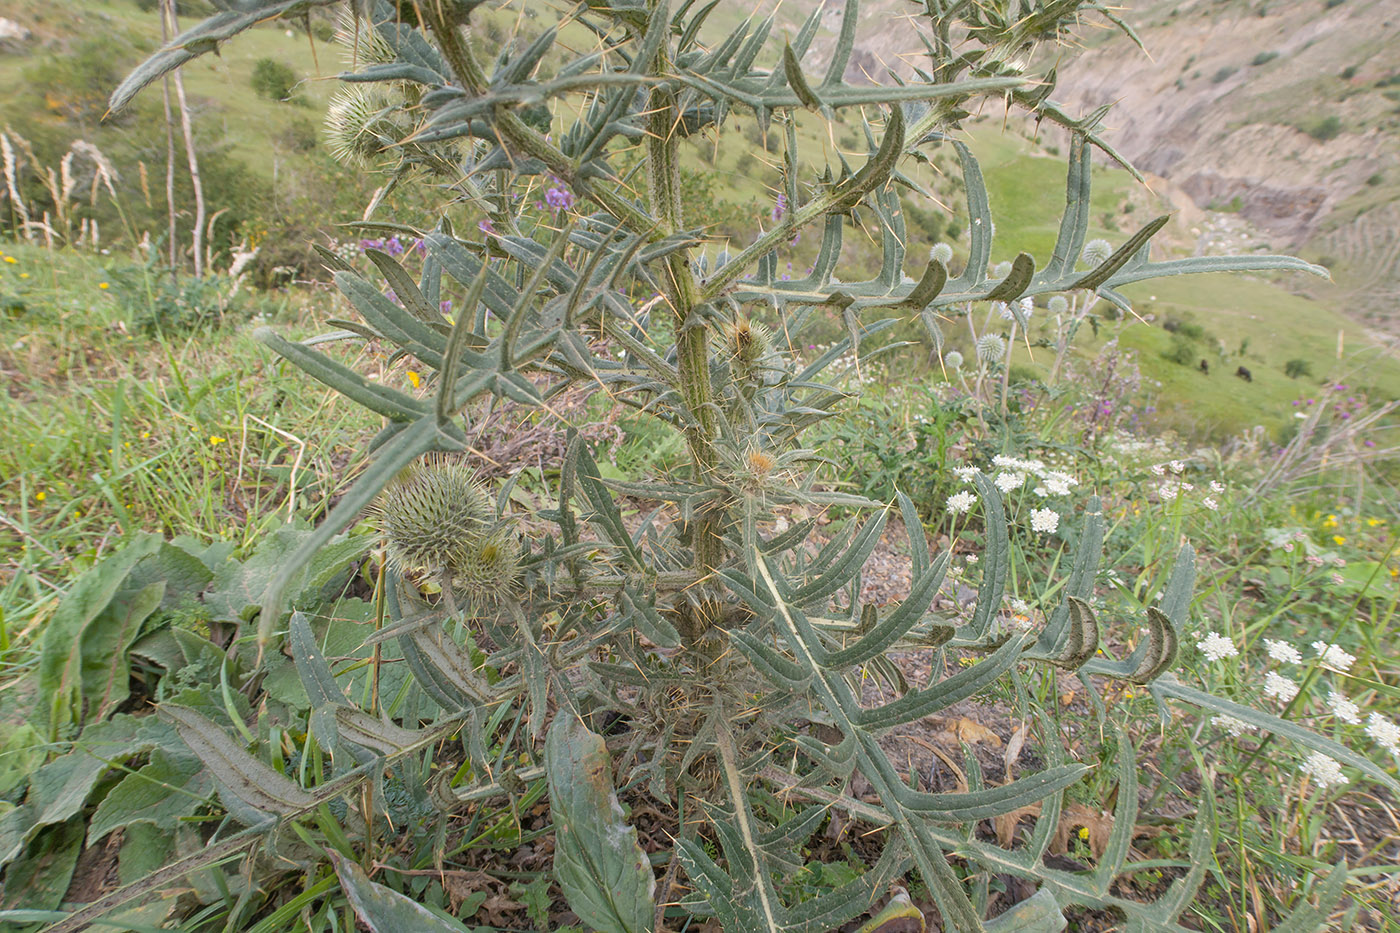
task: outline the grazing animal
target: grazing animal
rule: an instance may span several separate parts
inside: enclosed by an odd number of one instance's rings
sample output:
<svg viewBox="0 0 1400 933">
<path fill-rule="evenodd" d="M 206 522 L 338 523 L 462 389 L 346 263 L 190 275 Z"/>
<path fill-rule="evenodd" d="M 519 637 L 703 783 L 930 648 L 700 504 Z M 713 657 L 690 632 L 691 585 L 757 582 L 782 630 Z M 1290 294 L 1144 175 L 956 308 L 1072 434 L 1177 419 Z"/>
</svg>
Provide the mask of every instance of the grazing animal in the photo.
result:
<svg viewBox="0 0 1400 933">
<path fill-rule="evenodd" d="M 1209 375 L 1209 365 L 1207 359 L 1201 359 L 1199 365 L 1200 371 L 1204 374 Z"/>
<path fill-rule="evenodd" d="M 1237 369 L 1235 375 L 1247 382 L 1252 382 L 1252 375 L 1249 369 L 1241 365 Z"/>
</svg>

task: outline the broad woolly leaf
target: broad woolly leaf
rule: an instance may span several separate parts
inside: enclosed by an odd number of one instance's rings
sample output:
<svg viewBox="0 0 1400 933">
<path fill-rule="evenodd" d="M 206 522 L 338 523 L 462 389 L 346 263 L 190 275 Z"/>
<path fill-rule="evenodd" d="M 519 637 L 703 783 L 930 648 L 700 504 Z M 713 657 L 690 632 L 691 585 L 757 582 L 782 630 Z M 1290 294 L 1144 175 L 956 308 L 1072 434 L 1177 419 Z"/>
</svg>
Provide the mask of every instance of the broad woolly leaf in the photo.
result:
<svg viewBox="0 0 1400 933">
<path fill-rule="evenodd" d="M 571 908 L 583 921 L 602 933 L 638 933 L 653 930 L 655 881 L 646 856 L 638 844 L 636 830 L 627 824 L 611 780 L 611 766 L 603 738 L 591 732 L 572 709 L 561 709 L 548 731 L 545 751 L 551 810 L 556 828 L 555 875 Z"/>
</svg>

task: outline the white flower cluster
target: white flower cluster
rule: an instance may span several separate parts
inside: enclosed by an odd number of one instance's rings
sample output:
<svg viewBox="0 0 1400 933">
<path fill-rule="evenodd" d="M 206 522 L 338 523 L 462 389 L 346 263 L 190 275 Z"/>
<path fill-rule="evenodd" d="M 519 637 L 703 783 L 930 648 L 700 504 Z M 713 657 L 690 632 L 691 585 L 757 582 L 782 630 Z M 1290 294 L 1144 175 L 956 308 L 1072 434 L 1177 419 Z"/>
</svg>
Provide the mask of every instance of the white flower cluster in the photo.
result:
<svg viewBox="0 0 1400 933">
<path fill-rule="evenodd" d="M 1240 719 L 1224 714 L 1213 717 L 1212 722 L 1232 736 L 1239 737 L 1247 731 L 1254 731 L 1254 727 Z"/>
<path fill-rule="evenodd" d="M 1072 488 L 1080 484 L 1069 472 L 1051 468 L 1042 460 L 999 455 L 992 459 L 992 465 L 997 471 L 991 480 L 1004 497 L 1026 487 L 1028 480 L 1035 479 L 1034 494 L 1041 498 L 1070 495 Z M 1054 509 L 1047 507 L 1032 510 L 1030 514 L 1031 530 L 1038 533 L 1053 534 L 1057 531 L 1061 515 Z M 946 505 L 947 512 L 956 515 L 969 511 L 976 501 L 976 495 L 970 490 L 961 490 L 948 498 Z M 971 482 L 981 471 L 972 465 L 953 468 L 953 474 L 963 483 Z"/>
<path fill-rule="evenodd" d="M 1350 654 L 1335 644 L 1330 644 L 1320 641 L 1314 641 L 1311 646 L 1317 653 L 1320 664 L 1344 672 L 1348 671 L 1356 659 L 1354 655 Z"/>
<path fill-rule="evenodd" d="M 1339 763 L 1330 757 L 1320 752 L 1313 752 L 1301 766 L 1303 772 L 1317 782 L 1320 787 L 1324 788 L 1334 785 L 1343 785 L 1349 783 L 1349 779 L 1342 773 Z"/>
<path fill-rule="evenodd" d="M 1209 661 L 1215 662 L 1231 657 L 1236 657 L 1239 653 L 1237 648 L 1229 637 L 1215 632 L 1210 632 L 1197 642 L 1197 646 L 1206 656 Z"/>
<path fill-rule="evenodd" d="M 1276 699 L 1284 703 L 1292 701 L 1297 695 L 1299 691 L 1299 685 L 1294 681 L 1273 671 L 1268 671 L 1265 676 L 1264 691 L 1265 697 Z"/>
</svg>

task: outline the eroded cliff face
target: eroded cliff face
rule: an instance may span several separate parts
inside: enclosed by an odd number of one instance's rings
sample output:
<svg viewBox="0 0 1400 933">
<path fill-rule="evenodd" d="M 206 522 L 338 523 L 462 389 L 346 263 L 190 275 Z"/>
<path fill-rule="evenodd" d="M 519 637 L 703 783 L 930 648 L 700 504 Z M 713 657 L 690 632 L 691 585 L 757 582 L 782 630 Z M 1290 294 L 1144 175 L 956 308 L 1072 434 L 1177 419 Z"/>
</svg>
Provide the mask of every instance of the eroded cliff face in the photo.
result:
<svg viewBox="0 0 1400 933">
<path fill-rule="evenodd" d="M 1231 205 L 1285 246 L 1296 249 L 1308 243 L 1347 210 L 1347 202 L 1377 184 L 1367 181 L 1396 164 L 1395 104 L 1376 86 L 1400 69 L 1400 6 L 1381 0 L 1348 0 L 1328 10 L 1322 2 L 1218 3 L 1207 0 L 1153 0 L 1128 13 L 1151 57 L 1119 38 L 1089 47 L 1062 67 L 1058 96 L 1076 110 L 1114 103 L 1109 119 L 1115 144 L 1141 169 L 1171 179 L 1201 207 Z"/>
<path fill-rule="evenodd" d="M 1400 0 L 1137 0 L 1119 12 L 1141 37 L 1145 52 L 1117 30 L 1085 21 L 1079 51 L 1045 49 L 1032 69 L 1042 71 L 1058 57 L 1059 84 L 1054 96 L 1073 114 L 1113 104 L 1105 123 L 1108 139 L 1186 213 L 1212 210 L 1233 212 L 1263 233 L 1274 249 L 1300 251 L 1331 266 L 1338 282 L 1349 291 L 1348 310 L 1377 324 L 1400 325 Z M 916 5 L 905 0 L 864 0 L 852 70 L 881 83 L 923 57 Z M 840 31 L 842 0 L 824 0 L 822 28 L 804 65 L 819 73 Z M 820 0 L 789 0 L 779 8 L 779 30 L 793 29 Z"/>
</svg>

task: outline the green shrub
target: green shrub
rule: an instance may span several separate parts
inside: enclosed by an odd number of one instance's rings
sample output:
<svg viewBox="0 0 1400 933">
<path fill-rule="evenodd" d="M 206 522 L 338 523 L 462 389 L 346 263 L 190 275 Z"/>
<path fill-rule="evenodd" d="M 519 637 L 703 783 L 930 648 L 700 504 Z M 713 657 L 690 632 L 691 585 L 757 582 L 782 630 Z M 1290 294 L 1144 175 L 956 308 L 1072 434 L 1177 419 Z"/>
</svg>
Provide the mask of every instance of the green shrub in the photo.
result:
<svg viewBox="0 0 1400 933">
<path fill-rule="evenodd" d="M 1191 367 L 1196 365 L 1199 355 L 1198 351 L 1191 341 L 1180 336 L 1174 336 L 1168 349 L 1163 350 L 1161 357 L 1179 365 Z"/>
<path fill-rule="evenodd" d="M 1284 370 L 1285 374 L 1288 378 L 1295 379 L 1311 375 L 1311 370 L 1309 361 L 1302 358 L 1295 358 L 1287 361 Z"/>
<path fill-rule="evenodd" d="M 1351 80 L 1357 74 L 1358 68 L 1354 65 L 1345 67 L 1339 76 L 1344 80 Z"/>
<path fill-rule="evenodd" d="M 1329 141 L 1339 136 L 1342 131 L 1342 123 L 1340 117 L 1334 114 L 1325 117 L 1310 126 L 1306 131 L 1313 139 L 1322 142 Z"/>
<path fill-rule="evenodd" d="M 1231 66 L 1223 66 L 1214 73 L 1211 78 L 1211 82 L 1215 84 L 1222 83 L 1236 73 L 1238 69 Z"/>
<path fill-rule="evenodd" d="M 290 101 L 298 81 L 297 74 L 290 66 L 280 61 L 264 57 L 255 62 L 250 81 L 251 87 L 259 96 L 276 101 Z"/>
<path fill-rule="evenodd" d="M 1251 66 L 1260 66 L 1276 59 L 1279 53 L 1275 51 L 1265 51 L 1257 54 L 1251 61 Z"/>
</svg>

